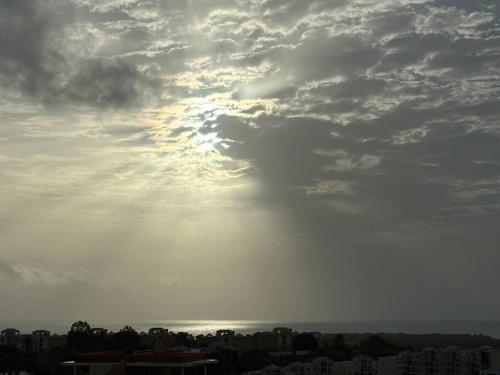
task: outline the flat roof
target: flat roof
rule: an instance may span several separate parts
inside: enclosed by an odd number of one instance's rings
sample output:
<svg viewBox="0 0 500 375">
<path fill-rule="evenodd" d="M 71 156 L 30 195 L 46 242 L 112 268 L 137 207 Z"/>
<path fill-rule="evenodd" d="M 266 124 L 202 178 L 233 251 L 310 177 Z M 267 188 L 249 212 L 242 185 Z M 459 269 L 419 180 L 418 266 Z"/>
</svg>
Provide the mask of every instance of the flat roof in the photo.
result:
<svg viewBox="0 0 500 375">
<path fill-rule="evenodd" d="M 192 367 L 208 365 L 217 363 L 219 361 L 215 359 L 208 359 L 204 360 L 189 362 L 171 362 L 167 363 L 151 362 L 128 362 L 122 363 L 127 367 Z M 83 362 L 67 361 L 62 363 L 62 366 L 102 366 L 120 364 L 120 362 Z"/>
<path fill-rule="evenodd" d="M 217 359 L 209 359 L 207 353 L 199 352 L 163 352 L 159 353 L 151 352 L 138 352 L 134 353 L 114 352 L 97 352 L 91 353 L 77 354 L 74 361 L 68 361 L 61 364 L 64 366 L 112 365 L 121 363 L 128 367 L 189 367 L 202 366 L 217 363 Z"/>
</svg>

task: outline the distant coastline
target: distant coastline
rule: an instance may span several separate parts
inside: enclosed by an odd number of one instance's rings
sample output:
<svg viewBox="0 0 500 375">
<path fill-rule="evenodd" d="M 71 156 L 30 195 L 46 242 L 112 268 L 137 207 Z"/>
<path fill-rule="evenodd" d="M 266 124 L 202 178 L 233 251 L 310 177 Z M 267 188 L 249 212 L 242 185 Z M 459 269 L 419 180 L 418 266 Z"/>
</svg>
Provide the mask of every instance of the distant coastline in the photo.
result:
<svg viewBox="0 0 500 375">
<path fill-rule="evenodd" d="M 464 320 L 448 321 L 432 320 L 410 321 L 381 321 L 359 322 L 297 322 L 250 320 L 152 320 L 140 322 L 129 322 L 119 321 L 115 322 L 97 321 L 89 321 L 93 326 L 105 328 L 112 331 L 116 331 L 122 328 L 125 324 L 129 324 L 138 331 L 146 331 L 152 327 L 164 327 L 175 332 L 187 332 L 194 335 L 213 333 L 220 329 L 229 329 L 244 334 L 270 330 L 277 326 L 285 326 L 301 332 L 342 333 L 393 333 L 416 334 L 459 334 L 484 335 L 500 339 L 500 321 L 470 321 Z M 9 320 L 0 322 L 0 329 L 13 327 L 18 329 L 22 332 L 30 332 L 36 329 L 45 329 L 58 334 L 66 333 L 73 321 L 29 320 Z"/>
</svg>

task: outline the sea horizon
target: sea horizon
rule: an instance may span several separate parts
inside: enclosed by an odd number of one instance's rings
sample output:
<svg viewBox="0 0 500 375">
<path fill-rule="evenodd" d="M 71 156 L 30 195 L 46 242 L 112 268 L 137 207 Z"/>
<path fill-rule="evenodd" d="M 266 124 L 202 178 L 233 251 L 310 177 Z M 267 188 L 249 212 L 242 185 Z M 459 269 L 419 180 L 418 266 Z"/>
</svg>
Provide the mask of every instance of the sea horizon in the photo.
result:
<svg viewBox="0 0 500 375">
<path fill-rule="evenodd" d="M 250 320 L 185 319 L 187 320 L 158 320 L 132 321 L 128 322 L 122 321 L 88 321 L 91 326 L 103 328 L 113 331 L 118 331 L 126 325 L 133 327 L 137 332 L 146 331 L 153 327 L 162 327 L 174 332 L 187 332 L 194 335 L 214 333 L 218 330 L 224 329 L 233 330 L 237 333 L 249 334 L 261 331 L 269 331 L 276 327 L 287 327 L 300 332 L 341 333 L 392 333 L 415 334 L 459 334 L 482 335 L 490 336 L 494 338 L 500 338 L 500 320 L 482 320 L 478 321 L 468 320 L 383 320 L 361 321 L 310 321 Z M 59 320 L 6 320 L 0 322 L 0 329 L 15 328 L 24 333 L 29 333 L 36 329 L 45 329 L 57 334 L 67 333 L 73 321 Z"/>
</svg>

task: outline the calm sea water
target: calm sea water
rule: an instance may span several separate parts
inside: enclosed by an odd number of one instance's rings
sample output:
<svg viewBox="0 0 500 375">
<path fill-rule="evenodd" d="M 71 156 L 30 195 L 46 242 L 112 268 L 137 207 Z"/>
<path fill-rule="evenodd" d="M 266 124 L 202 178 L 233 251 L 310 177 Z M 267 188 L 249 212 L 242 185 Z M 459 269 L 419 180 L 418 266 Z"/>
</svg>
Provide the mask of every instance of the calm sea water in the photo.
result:
<svg viewBox="0 0 500 375">
<path fill-rule="evenodd" d="M 250 333 L 269 330 L 277 326 L 285 326 L 298 331 L 311 331 L 326 333 L 378 333 L 382 332 L 393 333 L 412 333 L 481 334 L 500 338 L 500 321 L 382 321 L 360 322 L 293 322 L 250 320 L 159 320 L 155 321 L 133 322 L 88 322 L 94 327 L 102 327 L 114 331 L 118 330 L 126 324 L 133 326 L 137 331 L 146 331 L 152 327 L 164 327 L 175 332 L 185 331 L 195 335 L 213 333 L 220 329 L 230 329 L 240 333 Z M 54 321 L 0 321 L 0 329 L 11 327 L 19 329 L 24 333 L 30 332 L 35 329 L 47 329 L 54 333 L 63 333 L 67 332 L 72 322 Z"/>
</svg>

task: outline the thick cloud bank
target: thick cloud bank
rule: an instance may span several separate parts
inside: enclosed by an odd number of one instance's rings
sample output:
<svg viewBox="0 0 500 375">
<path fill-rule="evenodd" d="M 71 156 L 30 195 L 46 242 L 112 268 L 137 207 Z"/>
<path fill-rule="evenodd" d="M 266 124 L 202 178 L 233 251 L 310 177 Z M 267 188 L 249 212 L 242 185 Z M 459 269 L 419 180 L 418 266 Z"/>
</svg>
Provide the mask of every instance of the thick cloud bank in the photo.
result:
<svg viewBox="0 0 500 375">
<path fill-rule="evenodd" d="M 4 1 L 0 3 L 0 188 L 0 221 L 5 227 L 5 258 L 0 257 L 0 276 L 26 297 L 35 283 L 26 280 L 50 280 L 43 288 L 94 288 L 93 301 L 98 304 L 119 290 L 125 299 L 142 298 L 145 307 L 134 312 L 136 316 L 165 318 L 150 311 L 167 311 L 177 317 L 271 318 L 276 319 L 491 318 L 500 314 L 500 304 L 490 298 L 499 282 L 498 230 L 500 209 L 500 5 L 494 0 L 302 0 L 78 1 L 45 1 Z M 178 300 L 177 306 L 168 306 L 154 298 L 159 292 Z M 207 311 L 194 312 L 197 298 L 202 299 Z"/>
</svg>

